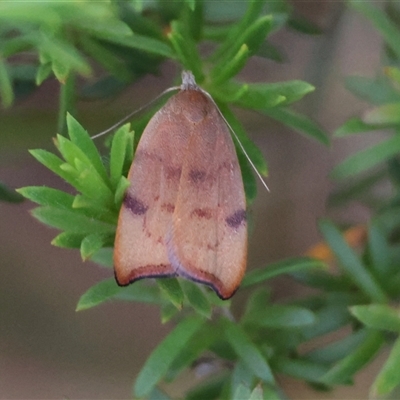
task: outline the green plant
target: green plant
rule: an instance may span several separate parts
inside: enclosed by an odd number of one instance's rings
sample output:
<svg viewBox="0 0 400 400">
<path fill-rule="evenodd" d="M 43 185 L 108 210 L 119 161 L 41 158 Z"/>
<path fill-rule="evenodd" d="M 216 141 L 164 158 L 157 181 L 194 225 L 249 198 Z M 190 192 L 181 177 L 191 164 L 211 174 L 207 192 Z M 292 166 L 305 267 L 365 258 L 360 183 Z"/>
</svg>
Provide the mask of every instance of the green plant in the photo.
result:
<svg viewBox="0 0 400 400">
<path fill-rule="evenodd" d="M 398 302 L 400 294 L 398 282 L 400 275 L 397 267 L 399 260 L 398 245 L 399 219 L 398 215 L 399 181 L 399 151 L 400 71 L 397 66 L 400 59 L 400 49 L 399 45 L 400 31 L 398 24 L 400 11 L 396 2 L 387 2 L 385 10 L 381 10 L 369 3 L 350 1 L 349 5 L 369 20 L 383 37 L 386 48 L 383 73 L 376 78 L 350 77 L 346 79 L 346 87 L 356 95 L 370 102 L 373 106 L 361 117 L 351 118 L 336 130 L 335 137 L 340 138 L 362 133 L 385 130 L 390 133 L 386 139 L 347 158 L 332 170 L 331 176 L 339 182 L 339 186 L 329 199 L 332 207 L 344 207 L 351 201 L 357 201 L 369 208 L 372 216 L 367 227 L 367 240 L 360 255 L 346 253 L 344 249 L 340 250 L 332 237 L 330 244 L 340 262 L 348 265 L 348 274 L 352 274 L 361 267 L 368 272 L 370 283 L 365 282 L 370 288 L 369 301 L 350 307 L 350 313 L 367 329 L 379 337 L 374 346 L 376 352 L 383 343 L 391 344 L 392 348 L 387 360 L 372 385 L 371 392 L 373 396 L 388 396 L 400 383 L 399 325 Z M 390 193 L 386 195 L 376 191 L 376 187 L 385 182 L 390 184 Z M 371 282 L 375 287 L 370 286 Z"/>
<path fill-rule="evenodd" d="M 73 186 L 78 194 L 72 195 L 47 187 L 26 187 L 18 191 L 41 206 L 32 211 L 39 220 L 62 231 L 53 241 L 56 246 L 79 248 L 83 259 L 91 259 L 108 268 L 112 267 L 112 248 L 118 211 L 128 182 L 125 177 L 147 116 L 131 131 L 129 123 L 113 134 L 108 161 L 104 162 L 86 131 L 71 114 L 64 128 L 66 110 L 75 115 L 76 75 L 89 75 L 90 67 L 84 54 L 95 60 L 104 68 L 105 76 L 85 87 L 80 94 L 107 96 L 148 72 L 154 72 L 164 59 L 173 59 L 183 68 L 192 70 L 199 84 L 213 96 L 230 125 L 234 128 L 251 159 L 262 174 L 267 174 L 267 166 L 259 150 L 247 137 L 240 123 L 229 109 L 231 105 L 257 110 L 325 144 L 329 143 L 326 135 L 313 121 L 289 108 L 291 104 L 313 90 L 312 85 L 299 81 L 252 84 L 241 83 L 234 77 L 254 54 L 279 59 L 279 51 L 268 44 L 267 36 L 286 23 L 310 31 L 315 31 L 311 25 L 293 18 L 287 2 L 248 1 L 246 10 L 231 22 L 212 24 L 205 17 L 211 6 L 218 21 L 218 5 L 187 0 L 177 3 L 158 3 L 149 9 L 146 18 L 140 12 L 145 3 L 106 3 L 96 7 L 88 2 L 32 5 L 29 19 L 17 4 L 1 4 L 0 17 L 8 21 L 2 33 L 4 41 L 1 54 L 0 79 L 3 104 L 11 104 L 13 98 L 12 81 L 18 79 L 18 69 L 31 72 L 25 78 L 35 76 L 37 84 L 53 73 L 61 83 L 59 130 L 70 137 L 59 135 L 55 143 L 62 158 L 44 150 L 31 151 L 34 157 Z M 187 399 L 222 398 L 281 398 L 281 391 L 274 378 L 275 374 L 285 374 L 308 382 L 318 389 L 328 389 L 340 384 L 350 384 L 355 373 L 364 367 L 392 337 L 387 332 L 398 333 L 400 324 L 396 310 L 388 305 L 398 298 L 398 275 L 394 267 L 398 249 L 392 239 L 397 229 L 397 195 L 378 210 L 368 229 L 368 241 L 360 256 L 355 252 L 335 226 L 328 219 L 320 222 L 321 233 L 340 265 L 339 273 L 332 273 L 323 259 L 300 257 L 261 267 L 246 274 L 241 290 L 248 291 L 244 312 L 236 317 L 231 306 L 235 300 L 223 302 L 203 287 L 180 279 L 160 279 L 155 282 L 141 281 L 125 288 L 118 287 L 112 277 L 93 286 L 80 299 L 77 309 L 84 310 L 110 300 L 146 302 L 160 306 L 163 323 L 173 319 L 177 325 L 148 358 L 134 385 L 134 397 L 168 398 L 158 385 L 162 381 L 172 381 L 206 352 L 213 361 L 222 360 L 218 373 L 186 394 Z M 397 134 L 387 144 L 354 156 L 333 170 L 333 177 L 346 177 L 388 159 L 389 172 L 394 182 L 398 183 Z M 269 289 L 262 284 L 280 274 L 286 274 L 308 286 L 318 290 L 318 295 L 277 303 L 271 301 Z M 374 385 L 377 394 L 387 393 L 398 383 L 398 338 L 391 355 Z M 388 174 L 382 173 L 360 179 L 337 192 L 331 199 L 337 203 L 356 198 Z M 239 154 L 248 203 L 256 196 L 255 179 L 246 159 Z M 320 345 L 311 351 L 301 352 L 302 344 L 348 327 L 347 334 L 326 345 Z M 12 65 L 8 57 L 27 49 L 39 55 L 40 65 Z M 382 124 L 378 121 L 356 119 L 348 122 L 336 132 L 337 136 Z M 204 60 L 196 46 L 204 39 L 212 41 L 214 52 Z M 397 121 L 385 119 L 383 124 L 397 129 Z M 369 13 L 379 17 L 383 27 L 391 25 L 380 14 Z M 390 75 L 395 82 L 400 72 L 392 67 Z M 370 6 L 353 3 L 363 12 L 370 11 Z M 397 99 L 397 90 L 391 90 L 389 100 Z M 162 26 L 168 27 L 165 35 Z"/>
</svg>

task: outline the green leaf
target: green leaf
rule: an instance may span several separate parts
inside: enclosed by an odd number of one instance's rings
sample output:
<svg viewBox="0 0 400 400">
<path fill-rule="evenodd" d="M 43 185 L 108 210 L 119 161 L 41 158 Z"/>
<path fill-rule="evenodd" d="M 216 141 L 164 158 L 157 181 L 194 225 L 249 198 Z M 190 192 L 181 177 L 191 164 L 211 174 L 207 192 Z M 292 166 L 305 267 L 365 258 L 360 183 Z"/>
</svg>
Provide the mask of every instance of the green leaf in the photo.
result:
<svg viewBox="0 0 400 400">
<path fill-rule="evenodd" d="M 63 160 L 58 157 L 52 153 L 45 150 L 39 149 L 29 151 L 35 159 L 45 166 L 50 170 L 61 177 L 66 181 L 72 185 L 74 185 L 76 179 L 75 176 L 61 168 L 64 164 Z"/>
<path fill-rule="evenodd" d="M 123 171 L 128 171 L 133 161 L 135 144 L 135 138 L 134 131 L 132 131 L 132 134 L 127 136 L 127 145 L 126 149 L 125 162 L 124 166 Z M 142 124 L 142 129 L 139 131 L 143 131 L 145 127 L 150 119 L 154 114 L 155 113 L 150 113 L 145 116 L 144 116 L 142 120 L 138 122 L 136 126 L 140 128 L 141 128 L 140 123 Z"/>
<path fill-rule="evenodd" d="M 363 120 L 368 124 L 385 125 L 396 124 L 400 124 L 400 103 L 391 103 L 382 105 L 374 108 L 368 111 L 364 115 Z"/>
<path fill-rule="evenodd" d="M 17 189 L 15 190 L 11 189 L 1 182 L 0 183 L 0 200 L 9 202 L 14 203 L 18 203 L 23 201 L 25 199 L 22 197 L 26 197 L 22 191 L 22 189 Z"/>
<path fill-rule="evenodd" d="M 253 390 L 250 395 L 249 400 L 262 400 L 264 399 L 263 394 L 264 394 L 263 389 L 261 385 L 262 384 L 258 384 Z M 271 397 L 268 397 L 268 398 L 272 400 Z"/>
<path fill-rule="evenodd" d="M 205 25 L 203 29 L 203 39 L 205 40 L 209 40 L 212 42 L 219 42 L 225 40 L 231 28 L 231 26 L 227 24 L 223 24 L 225 25 L 220 25 L 216 26 L 212 25 Z M 205 8 L 206 14 L 209 14 L 209 6 Z M 211 3 L 207 3 L 208 6 Z"/>
<path fill-rule="evenodd" d="M 350 312 L 360 321 L 365 325 L 370 328 L 381 330 L 387 330 L 395 332 L 400 334 L 400 317 L 399 310 L 383 304 L 372 304 L 366 305 L 354 306 L 350 308 Z"/>
<path fill-rule="evenodd" d="M 243 84 L 232 81 L 230 81 L 216 87 L 213 91 L 213 96 L 217 99 L 225 103 L 232 103 L 244 108 L 257 109 L 268 109 L 281 104 L 286 101 L 286 97 L 280 93 L 285 91 L 279 88 L 279 85 L 269 84 Z"/>
<path fill-rule="evenodd" d="M 250 57 L 250 53 L 248 48 L 246 44 L 243 44 L 236 53 L 228 62 L 218 66 L 219 68 L 215 70 L 214 76 L 212 78 L 213 84 L 217 85 L 227 81 L 231 78 L 235 76 L 246 64 L 249 57 Z"/>
<path fill-rule="evenodd" d="M 345 85 L 348 90 L 365 100 L 373 104 L 384 104 L 390 102 L 395 102 L 400 100 L 400 95 L 389 83 L 386 78 L 379 77 L 375 79 L 359 76 L 352 76 L 345 79 Z"/>
<path fill-rule="evenodd" d="M 373 384 L 371 388 L 372 396 L 374 398 L 383 396 L 389 394 L 394 388 L 400 384 L 400 338 L 397 338 L 387 360 L 380 371 Z"/>
<path fill-rule="evenodd" d="M 218 337 L 220 335 L 216 330 L 214 325 L 204 324 L 203 326 L 196 336 L 191 339 L 185 347 L 181 349 L 181 352 L 174 361 L 170 367 L 165 379 L 169 382 L 174 380 L 177 376 L 187 368 L 191 366 L 196 360 L 198 360 L 202 353 L 207 350 Z"/>
<path fill-rule="evenodd" d="M 383 180 L 387 178 L 387 170 L 382 168 L 375 172 L 370 172 L 366 177 L 360 176 L 353 177 L 342 183 L 341 187 L 332 193 L 329 199 L 328 204 L 331 206 L 339 207 L 349 201 L 354 201 L 354 198 L 360 197 L 366 193 L 375 185 Z"/>
<path fill-rule="evenodd" d="M 82 194 L 80 201 L 84 198 L 89 199 L 97 208 L 104 209 L 112 209 L 114 204 L 114 194 L 111 190 L 108 184 L 110 182 L 104 182 L 91 165 L 87 165 L 79 159 L 75 158 L 75 163 L 77 174 L 76 180 L 74 185 Z M 76 202 L 73 206 L 77 207 L 80 202 Z"/>
<path fill-rule="evenodd" d="M 194 0 L 184 0 L 184 1 L 188 6 L 191 11 L 193 11 L 195 9 L 196 1 Z"/>
<path fill-rule="evenodd" d="M 27 3 L 19 2 L 2 2 L 0 16 L 3 21 L 8 21 L 8 23 L 18 23 L 22 25 L 28 21 L 31 23 L 38 23 L 43 24 L 46 26 L 51 26 L 54 22 L 58 22 L 58 14 L 47 4 L 36 1 Z"/>
<path fill-rule="evenodd" d="M 61 84 L 63 85 L 67 82 L 68 77 L 72 75 L 72 73 L 71 69 L 67 64 L 59 62 L 58 63 L 57 59 L 54 59 L 51 65 L 54 75 Z"/>
<path fill-rule="evenodd" d="M 119 184 L 125 162 L 126 157 L 126 153 L 128 145 L 129 136 L 133 136 L 133 132 L 130 131 L 130 124 L 125 124 L 115 132 L 112 142 L 111 148 L 110 161 L 110 179 L 113 187 L 116 188 Z"/>
<path fill-rule="evenodd" d="M 286 357 L 280 356 L 274 363 L 274 367 L 277 371 L 286 375 L 292 376 L 298 379 L 304 380 L 310 382 L 320 383 L 320 378 L 328 371 L 328 367 L 322 364 L 301 359 L 290 359 Z"/>
<path fill-rule="evenodd" d="M 146 280 L 142 280 L 133 283 L 128 286 L 121 288 L 124 289 L 116 293 L 114 297 L 119 300 L 125 301 L 146 303 L 159 305 L 163 306 L 166 302 L 161 298 L 159 289 L 155 286 L 151 284 Z"/>
<path fill-rule="evenodd" d="M 60 209 L 50 206 L 37 207 L 32 212 L 33 216 L 42 222 L 53 227 L 73 233 L 84 234 L 84 233 L 91 234 L 95 232 L 99 233 L 114 234 L 115 230 L 115 226 L 86 216 L 76 211 L 71 211 Z"/>
<path fill-rule="evenodd" d="M 272 107 L 278 106 L 288 105 L 299 100 L 309 93 L 315 90 L 313 86 L 303 81 L 295 80 L 291 81 L 272 83 L 263 83 L 239 85 L 231 82 L 222 88 L 228 93 L 231 93 L 234 103 L 242 107 L 254 109 L 267 110 Z M 234 93 L 240 93 L 240 97 L 234 97 Z"/>
<path fill-rule="evenodd" d="M 241 321 L 249 330 L 261 327 L 267 327 L 279 329 L 303 327 L 315 323 L 316 321 L 314 314 L 309 310 L 303 307 L 288 305 L 279 305 L 281 304 L 268 305 L 269 301 L 270 293 L 263 288 L 259 288 L 258 290 L 253 291 L 252 295 L 248 301 L 246 311 Z"/>
<path fill-rule="evenodd" d="M 43 206 L 52 206 L 56 208 L 71 210 L 74 199 L 74 196 L 59 190 L 43 186 L 30 186 L 16 190 L 22 195 L 30 200 Z"/>
<path fill-rule="evenodd" d="M 65 76 L 62 80 L 62 84 L 60 86 L 59 102 L 58 119 L 57 126 L 58 132 L 64 136 L 66 136 L 67 131 L 66 116 L 70 113 L 74 114 L 77 112 L 76 107 L 76 74 L 73 72 L 67 71 Z M 61 79 L 57 76 L 60 81 Z"/>
<path fill-rule="evenodd" d="M 97 202 L 97 199 L 91 199 L 85 196 L 86 195 L 77 194 L 74 199 L 72 206 L 73 209 L 77 209 L 77 211 L 82 211 L 87 215 L 91 215 L 106 222 L 109 222 L 113 224 L 117 223 L 116 213 L 114 209 L 110 209 L 104 204 Z"/>
<path fill-rule="evenodd" d="M 313 259 L 309 257 L 300 257 L 298 258 L 293 258 L 289 259 L 279 262 L 271 264 L 264 268 L 260 268 L 247 273 L 242 282 L 241 287 L 246 287 L 254 285 L 265 281 L 279 275 L 300 271 L 317 268 L 327 268 L 326 264 L 319 260 Z"/>
<path fill-rule="evenodd" d="M 247 57 L 254 55 L 258 50 L 268 34 L 271 32 L 273 26 L 272 21 L 272 15 L 266 15 L 260 17 L 245 29 L 244 29 L 237 34 L 231 44 L 228 48 L 224 42 L 222 49 L 224 52 L 218 59 L 214 56 L 216 60 L 216 67 L 211 73 L 212 77 L 218 75 L 221 68 L 230 63 L 230 62 L 245 44 L 248 53 Z"/>
<path fill-rule="evenodd" d="M 400 184 L 400 158 L 398 157 L 394 157 L 388 161 L 387 169 L 389 174 L 390 179 L 394 185 L 399 186 Z M 398 196 L 397 194 L 396 197 Z M 394 203 L 397 204 L 399 203 Z"/>
<path fill-rule="evenodd" d="M 233 24 L 225 40 L 222 44 L 217 50 L 213 56 L 216 59 L 221 58 L 225 54 L 231 50 L 236 44 L 239 48 L 241 44 L 245 43 L 243 36 L 243 32 L 247 31 L 262 14 L 264 6 L 265 6 L 266 0 L 252 0 L 247 2 L 248 6 L 246 11 L 242 19 L 237 23 Z M 221 3 L 218 3 L 219 7 L 222 13 L 226 14 L 226 10 L 223 8 Z M 216 14 L 216 11 L 215 8 L 213 14 Z M 220 19 L 222 19 L 222 15 L 219 15 Z M 238 40 L 238 37 L 241 37 L 241 40 Z"/>
<path fill-rule="evenodd" d="M 102 44 L 98 43 L 98 41 L 86 35 L 81 34 L 79 38 L 79 42 L 82 47 L 82 49 L 96 61 L 104 67 L 104 68 L 121 81 L 128 82 L 133 78 L 133 74 L 127 67 L 119 57 L 113 52 L 109 50 Z"/>
<path fill-rule="evenodd" d="M 109 268 L 113 267 L 113 255 L 114 249 L 112 248 L 104 248 L 104 247 L 98 251 L 91 257 L 91 261 L 104 267 L 108 267 Z"/>
<path fill-rule="evenodd" d="M 267 304 L 263 310 L 259 310 L 256 312 L 245 318 L 245 323 L 253 325 L 277 329 L 286 328 L 294 328 L 314 324 L 317 322 L 314 313 L 303 307 L 276 304 L 276 305 L 267 306 Z"/>
<path fill-rule="evenodd" d="M 176 278 L 162 278 L 156 280 L 157 284 L 162 291 L 171 302 L 178 310 L 182 309 L 184 299 L 184 295 L 180 284 Z"/>
<path fill-rule="evenodd" d="M 181 21 L 173 21 L 171 24 L 171 32 L 167 35 L 182 65 L 184 65 L 186 69 L 192 71 L 198 83 L 202 82 L 204 76 L 202 72 L 202 61 L 198 52 L 196 48 L 196 44 L 182 25 Z"/>
<path fill-rule="evenodd" d="M 232 400 L 237 400 L 250 399 L 251 395 L 251 391 L 249 387 L 241 383 L 235 388 L 235 390 L 233 394 Z"/>
<path fill-rule="evenodd" d="M 282 400 L 284 397 L 280 395 L 280 391 L 279 388 L 275 389 L 268 386 L 263 385 L 262 390 L 263 388 L 263 399 L 266 400 Z"/>
<path fill-rule="evenodd" d="M 260 287 L 253 290 L 250 296 L 247 301 L 246 308 L 245 312 L 242 317 L 241 322 L 244 322 L 255 318 L 253 316 L 263 311 L 270 301 L 270 294 L 271 296 L 270 290 L 264 287 Z"/>
<path fill-rule="evenodd" d="M 111 210 L 107 208 L 102 204 L 98 205 L 96 200 L 89 199 L 82 195 L 76 195 L 72 206 L 74 211 L 96 220 L 104 222 L 114 226 L 117 225 L 117 214 L 115 210 Z"/>
<path fill-rule="evenodd" d="M 347 301 L 343 304 L 335 304 L 333 300 L 330 305 L 328 305 L 314 312 L 316 319 L 318 323 L 310 326 L 306 326 L 297 329 L 305 340 L 310 340 L 317 337 L 322 336 L 328 333 L 333 332 L 341 328 L 351 322 L 351 317 L 348 311 L 344 306 L 347 305 Z"/>
<path fill-rule="evenodd" d="M 330 364 L 336 362 L 340 360 L 346 356 L 358 347 L 366 338 L 368 333 L 368 329 L 361 329 L 356 332 L 347 336 L 342 339 L 328 344 L 323 347 L 314 350 L 303 355 L 308 360 L 324 364 Z"/>
<path fill-rule="evenodd" d="M 170 302 L 166 303 L 164 302 L 161 307 L 161 323 L 164 324 L 168 322 L 177 315 L 180 311 L 177 307 Z"/>
<path fill-rule="evenodd" d="M 205 8 L 204 4 L 200 3 L 196 6 L 196 0 L 187 0 L 190 4 L 189 7 L 183 9 L 182 13 L 180 15 L 180 19 L 186 28 L 190 37 L 197 43 L 204 39 L 203 35 L 203 31 L 205 24 Z"/>
<path fill-rule="evenodd" d="M 80 248 L 81 256 L 84 261 L 92 257 L 93 254 L 97 252 L 100 248 L 102 248 L 109 239 L 109 237 L 111 236 L 98 233 L 94 233 L 85 237 L 82 241 Z"/>
<path fill-rule="evenodd" d="M 344 179 L 359 174 L 359 173 L 376 166 L 381 163 L 388 160 L 396 155 L 400 152 L 400 135 L 397 134 L 386 140 L 366 149 L 362 150 L 343 161 L 332 170 L 331 175 L 332 179 Z"/>
<path fill-rule="evenodd" d="M 181 286 L 186 298 L 191 306 L 204 317 L 209 318 L 211 317 L 211 306 L 209 301 L 207 297 L 204 293 L 201 287 L 197 284 L 186 280 L 181 280 Z"/>
<path fill-rule="evenodd" d="M 343 384 L 348 382 L 355 373 L 361 369 L 372 360 L 384 343 L 384 338 L 381 333 L 373 330 L 370 330 L 365 340 L 351 353 L 337 363 L 326 373 L 321 378 L 321 382 L 330 385 Z"/>
<path fill-rule="evenodd" d="M 372 301 L 381 302 L 385 302 L 388 300 L 386 295 L 355 253 L 346 242 L 339 231 L 330 221 L 325 220 L 320 222 L 319 227 L 326 241 L 329 245 L 338 260 L 342 270 L 349 275 L 349 276 L 353 281 Z"/>
<path fill-rule="evenodd" d="M 0 54 L 0 95 L 3 107 L 10 107 L 14 100 L 14 94 L 13 90 L 11 77 L 8 71 L 7 65 L 3 59 Z"/>
<path fill-rule="evenodd" d="M 57 139 L 58 148 L 60 152 L 72 168 L 76 169 L 76 180 L 74 184 L 81 193 L 92 199 L 96 199 L 99 203 L 103 202 L 110 205 L 110 199 L 112 205 L 113 203 L 114 194 L 111 190 L 109 181 L 103 166 L 103 173 L 99 173 L 96 167 L 85 153 L 74 143 L 63 137 L 58 134 Z"/>
<path fill-rule="evenodd" d="M 67 114 L 67 118 L 68 134 L 72 142 L 84 153 L 86 157 L 94 167 L 98 173 L 102 178 L 104 182 L 108 182 L 108 176 L 100 155 L 92 139 L 87 132 L 78 122 L 71 114 Z"/>
<path fill-rule="evenodd" d="M 392 66 L 387 66 L 389 67 L 385 67 L 384 70 L 385 76 L 386 76 L 391 80 L 393 84 L 398 85 L 400 84 L 400 69 L 396 67 Z"/>
<path fill-rule="evenodd" d="M 254 381 L 254 376 L 253 372 L 248 369 L 244 364 L 242 360 L 238 360 L 235 364 L 233 371 L 231 375 L 231 392 L 235 392 L 236 388 L 241 384 L 243 384 L 248 387 L 250 388 L 252 385 Z"/>
<path fill-rule="evenodd" d="M 115 296 L 120 291 L 124 290 L 124 288 L 118 286 L 114 278 L 110 278 L 102 281 L 93 286 L 84 293 L 80 298 L 75 311 L 80 311 L 88 309 L 96 306 L 104 302 L 109 300 Z"/>
<path fill-rule="evenodd" d="M 388 243 L 384 233 L 376 224 L 370 224 L 368 232 L 368 253 L 370 257 L 371 263 L 371 269 L 374 273 L 377 278 L 382 282 L 382 285 L 390 279 L 390 274 L 393 272 L 392 269 L 389 244 Z"/>
<path fill-rule="evenodd" d="M 158 291 L 156 287 L 147 285 L 145 282 L 135 282 L 135 284 L 125 287 L 118 286 L 114 278 L 109 278 L 98 283 L 87 290 L 81 297 L 78 303 L 76 311 L 80 311 L 94 307 L 106 301 L 119 299 L 118 300 L 142 302 L 146 303 L 163 304 L 158 294 Z"/>
<path fill-rule="evenodd" d="M 66 232 L 62 232 L 54 238 L 51 242 L 52 245 L 63 248 L 80 248 L 83 240 L 87 235 L 88 234 L 82 233 L 84 234 Z"/>
<path fill-rule="evenodd" d="M 170 59 L 176 59 L 176 55 L 171 49 L 168 45 L 161 41 L 144 35 L 134 34 L 129 36 L 103 35 L 101 31 L 97 31 L 95 36 L 112 43 L 125 47 L 144 51 L 153 54 L 158 55 Z"/>
<path fill-rule="evenodd" d="M 348 277 L 342 275 L 340 276 L 334 275 L 326 271 L 316 270 L 312 270 L 310 271 L 305 271 L 295 272 L 290 274 L 295 280 L 310 287 L 318 288 L 327 292 L 332 292 L 351 291 L 353 287 L 352 281 L 348 279 Z"/>
<path fill-rule="evenodd" d="M 114 198 L 114 202 L 117 207 L 120 208 L 126 191 L 130 185 L 130 181 L 122 175 L 117 185 Z"/>
<path fill-rule="evenodd" d="M 356 0 L 350 0 L 349 3 L 352 7 L 358 11 L 371 21 L 373 25 L 383 37 L 385 41 L 391 48 L 395 53 L 398 59 L 400 57 L 400 43 L 398 39 L 400 36 L 400 31 L 393 21 L 381 10 L 368 2 L 360 2 Z"/>
<path fill-rule="evenodd" d="M 86 32 L 93 36 L 98 37 L 105 40 L 109 40 L 128 37 L 132 36 L 132 31 L 126 24 L 117 17 L 117 13 L 114 13 L 111 8 L 107 7 L 107 6 L 102 9 L 100 4 L 97 4 L 97 11 L 94 7 L 92 10 L 87 6 L 80 10 L 82 14 L 70 18 L 69 23 L 73 26 L 81 31 Z"/>
<path fill-rule="evenodd" d="M 198 317 L 189 317 L 179 323 L 156 348 L 147 360 L 138 376 L 134 386 L 134 396 L 141 397 L 148 395 L 167 372 L 173 362 L 188 342 L 199 330 L 205 321 Z"/>
<path fill-rule="evenodd" d="M 2 45 L 2 55 L 4 59 L 6 59 L 12 56 L 21 52 L 28 51 L 32 49 L 32 43 L 29 37 L 29 34 L 23 34 L 20 32 L 19 36 L 10 37 L 12 36 L 10 34 L 7 40 L 3 40 Z"/>
<path fill-rule="evenodd" d="M 311 138 L 316 140 L 325 145 L 329 145 L 329 139 L 324 131 L 315 123 L 307 117 L 296 112 L 286 108 L 277 107 L 275 108 L 264 109 L 262 112 L 264 114 L 305 135 Z"/>
<path fill-rule="evenodd" d="M 271 370 L 266 360 L 260 351 L 250 340 L 241 328 L 227 319 L 223 319 L 221 322 L 223 327 L 226 338 L 242 361 L 254 374 L 256 376 L 268 383 L 273 384 L 274 380 Z"/>
<path fill-rule="evenodd" d="M 356 118 L 351 118 L 347 120 L 344 124 L 335 130 L 334 135 L 336 137 L 344 137 L 365 132 L 369 132 L 375 130 L 382 129 L 382 124 L 372 124 L 368 123 L 364 120 L 354 117 Z"/>
<path fill-rule="evenodd" d="M 216 62 L 216 67 L 214 71 L 216 71 L 230 61 L 244 44 L 245 44 L 248 49 L 250 57 L 256 53 L 267 36 L 271 31 L 273 27 L 272 19 L 272 15 L 265 15 L 260 17 L 247 27 L 237 32 L 235 36 L 229 36 L 227 40 L 222 44 L 221 48 L 212 56 Z"/>
<path fill-rule="evenodd" d="M 155 387 L 149 395 L 148 398 L 148 400 L 173 400 L 168 396 L 162 391 L 159 388 Z"/>
<path fill-rule="evenodd" d="M 57 69 L 63 66 L 63 71 L 72 70 L 76 71 L 84 76 L 89 76 L 91 72 L 90 66 L 78 51 L 68 43 L 50 36 L 49 36 L 42 31 L 38 37 L 33 36 L 32 39 L 36 44 L 40 52 L 50 57 L 53 62 L 53 71 L 56 73 L 60 72 L 61 83 L 63 82 L 66 74 Z"/>
</svg>

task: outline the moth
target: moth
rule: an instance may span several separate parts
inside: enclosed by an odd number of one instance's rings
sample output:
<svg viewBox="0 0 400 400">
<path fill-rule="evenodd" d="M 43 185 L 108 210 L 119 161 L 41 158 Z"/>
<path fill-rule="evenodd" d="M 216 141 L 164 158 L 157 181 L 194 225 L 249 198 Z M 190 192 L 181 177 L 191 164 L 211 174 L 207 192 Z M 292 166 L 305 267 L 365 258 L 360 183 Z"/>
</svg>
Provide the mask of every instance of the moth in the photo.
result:
<svg viewBox="0 0 400 400">
<path fill-rule="evenodd" d="M 151 118 L 140 139 L 128 177 L 130 184 L 121 207 L 116 234 L 114 256 L 115 276 L 118 284 L 123 286 L 143 278 L 180 276 L 210 286 L 221 299 L 229 299 L 238 288 L 246 269 L 247 241 L 246 201 L 241 173 L 236 152 L 228 127 L 211 96 L 197 85 L 191 72 L 185 71 L 182 75 L 182 84 L 178 93 L 172 96 L 164 106 Z"/>
</svg>

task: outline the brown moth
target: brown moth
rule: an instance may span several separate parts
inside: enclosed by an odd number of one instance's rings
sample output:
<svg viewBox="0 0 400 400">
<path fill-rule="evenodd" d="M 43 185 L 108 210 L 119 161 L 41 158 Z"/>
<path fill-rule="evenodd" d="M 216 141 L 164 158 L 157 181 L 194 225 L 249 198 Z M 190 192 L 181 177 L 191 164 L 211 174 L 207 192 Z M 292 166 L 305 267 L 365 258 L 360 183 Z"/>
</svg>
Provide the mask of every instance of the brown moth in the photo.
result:
<svg viewBox="0 0 400 400">
<path fill-rule="evenodd" d="M 181 89 L 150 120 L 141 137 L 128 177 L 131 184 L 126 194 L 120 211 L 115 242 L 114 261 L 116 279 L 119 285 L 126 285 L 142 278 L 179 276 L 210 286 L 221 299 L 228 299 L 235 293 L 246 270 L 247 242 L 246 202 L 241 173 L 234 145 L 228 128 L 211 96 L 197 86 L 191 72 L 183 72 Z"/>
</svg>

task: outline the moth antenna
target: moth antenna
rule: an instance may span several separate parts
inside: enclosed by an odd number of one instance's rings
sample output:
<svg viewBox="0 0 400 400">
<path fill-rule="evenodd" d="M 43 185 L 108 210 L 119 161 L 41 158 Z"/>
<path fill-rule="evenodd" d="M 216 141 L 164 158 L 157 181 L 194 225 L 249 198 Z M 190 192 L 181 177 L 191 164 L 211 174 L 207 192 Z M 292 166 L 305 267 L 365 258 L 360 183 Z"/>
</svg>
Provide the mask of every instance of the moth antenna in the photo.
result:
<svg viewBox="0 0 400 400">
<path fill-rule="evenodd" d="M 222 113 L 214 100 L 211 95 L 196 84 L 195 77 L 191 71 L 182 71 L 182 84 L 180 88 L 182 90 L 199 90 L 209 98 L 215 106 L 219 113 L 222 118 L 235 138 L 240 147 L 250 164 L 256 174 L 267 191 L 270 192 L 269 188 L 265 182 L 262 176 L 252 161 L 241 142 L 236 133 L 231 126 Z"/>
<path fill-rule="evenodd" d="M 123 118 L 118 122 L 107 129 L 94 135 L 90 138 L 95 139 L 108 133 L 119 127 L 133 116 L 147 108 L 156 102 L 162 97 L 166 94 L 176 90 L 182 90 L 195 89 L 199 90 L 207 96 L 212 102 L 215 106 L 218 112 L 232 133 L 248 161 L 259 179 L 267 191 L 270 192 L 269 188 L 265 182 L 261 174 L 257 169 L 244 147 L 238 136 L 227 120 L 222 113 L 214 100 L 210 94 L 201 88 L 197 85 L 193 73 L 190 71 L 182 71 L 182 82 L 181 86 L 177 86 L 171 87 L 165 90 L 149 102 L 144 105 L 133 111 Z"/>
<path fill-rule="evenodd" d="M 108 133 L 119 127 L 133 116 L 147 108 L 151 105 L 156 102 L 162 97 L 166 94 L 173 91 L 178 90 L 182 87 L 179 86 L 175 86 L 169 88 L 165 90 L 150 101 L 144 105 L 133 111 L 123 118 L 118 122 L 109 128 L 101 132 L 96 134 L 93 136 L 91 136 L 91 139 L 95 139 Z"/>
<path fill-rule="evenodd" d="M 248 161 L 261 182 L 267 191 L 270 192 L 270 190 L 268 186 L 265 182 L 261 174 L 258 170 L 248 154 L 238 136 L 224 116 L 217 106 L 218 111 L 232 133 Z"/>
<path fill-rule="evenodd" d="M 245 156 L 246 157 L 257 176 L 267 191 L 270 192 L 269 188 L 265 182 L 261 174 L 257 169 L 255 165 L 248 154 L 238 136 L 227 120 L 222 113 L 210 94 L 202 89 L 200 87 L 200 89 L 214 104 L 220 115 L 232 133 L 240 147 Z"/>
</svg>

